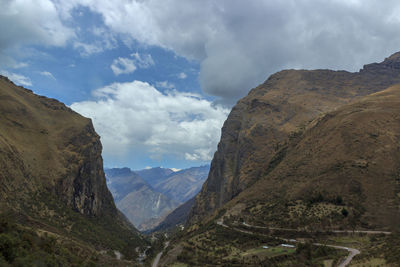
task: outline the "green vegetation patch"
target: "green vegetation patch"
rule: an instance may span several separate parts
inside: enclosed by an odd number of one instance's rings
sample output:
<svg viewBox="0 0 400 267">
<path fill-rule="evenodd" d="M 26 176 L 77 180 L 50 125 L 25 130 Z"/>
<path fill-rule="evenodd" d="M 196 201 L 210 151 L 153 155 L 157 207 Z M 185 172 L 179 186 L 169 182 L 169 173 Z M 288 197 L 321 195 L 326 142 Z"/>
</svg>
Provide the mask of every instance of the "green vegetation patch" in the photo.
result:
<svg viewBox="0 0 400 267">
<path fill-rule="evenodd" d="M 3 215 L 0 219 L 0 266 L 96 266 L 98 260 L 96 253 L 83 255 L 84 249 L 83 249 L 75 244 L 70 244 L 62 243 L 53 236 L 46 234 L 40 234 L 30 229 L 21 226 L 13 222 L 13 220 L 10 216 L 6 216 Z"/>
<path fill-rule="evenodd" d="M 242 253 L 241 256 L 246 257 L 255 255 L 260 258 L 270 258 L 276 256 L 294 253 L 297 250 L 294 248 L 288 248 L 280 246 L 274 246 L 276 247 L 271 247 L 265 248 L 261 247 L 248 250 Z"/>
<path fill-rule="evenodd" d="M 126 259 L 134 259 L 138 256 L 135 248 L 138 246 L 145 246 L 147 241 L 139 237 L 139 233 L 130 225 L 126 222 L 122 222 L 121 217 L 117 214 L 113 217 L 105 213 L 99 216 L 86 216 L 72 210 L 49 194 L 43 193 L 33 197 L 34 200 L 25 204 L 24 210 L 29 216 L 41 224 L 40 227 L 49 228 L 64 236 L 68 236 L 85 242 L 99 249 L 106 250 L 116 250 L 122 253 Z M 44 214 L 38 215 L 37 210 L 48 211 Z"/>
</svg>

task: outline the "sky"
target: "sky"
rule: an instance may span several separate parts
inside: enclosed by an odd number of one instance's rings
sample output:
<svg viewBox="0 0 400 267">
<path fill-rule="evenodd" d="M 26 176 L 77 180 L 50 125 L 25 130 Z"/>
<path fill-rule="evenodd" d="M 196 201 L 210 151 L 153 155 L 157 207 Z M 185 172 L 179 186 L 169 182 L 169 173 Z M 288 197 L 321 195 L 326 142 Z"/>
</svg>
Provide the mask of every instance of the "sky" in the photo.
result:
<svg viewBox="0 0 400 267">
<path fill-rule="evenodd" d="M 106 167 L 129 167 L 133 169 L 161 166 L 171 168 L 184 168 L 209 163 L 217 147 L 223 124 L 232 106 L 251 89 L 266 80 L 268 76 L 283 69 L 326 69 L 358 71 L 364 64 L 381 61 L 400 49 L 400 1 L 345 0 L 144 0 L 0 0 L 0 74 L 8 77 L 17 84 L 32 89 L 35 93 L 58 99 L 83 116 L 91 118 L 103 144 L 103 159 Z"/>
</svg>

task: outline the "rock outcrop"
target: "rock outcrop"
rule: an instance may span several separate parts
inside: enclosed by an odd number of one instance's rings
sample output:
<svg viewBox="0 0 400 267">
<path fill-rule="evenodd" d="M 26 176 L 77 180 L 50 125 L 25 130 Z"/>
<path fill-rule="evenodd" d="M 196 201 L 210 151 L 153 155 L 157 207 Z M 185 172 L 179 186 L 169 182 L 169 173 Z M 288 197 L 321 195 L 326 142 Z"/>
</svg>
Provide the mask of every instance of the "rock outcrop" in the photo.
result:
<svg viewBox="0 0 400 267">
<path fill-rule="evenodd" d="M 29 191 L 35 189 L 50 190 L 54 195 L 73 209 L 83 214 L 96 216 L 105 210 L 116 213 L 115 205 L 106 185 L 101 154 L 102 148 L 99 137 L 95 132 L 91 120 L 83 117 L 73 111 L 57 100 L 35 95 L 30 91 L 21 87 L 15 87 L 6 77 L 1 77 L 0 81 L 1 139 L 1 148 L 5 153 L 0 154 L 0 162 L 4 171 L 0 173 L 2 184 L 3 196 L 18 195 L 19 191 Z M 9 170 L 16 173 L 10 177 Z"/>
</svg>

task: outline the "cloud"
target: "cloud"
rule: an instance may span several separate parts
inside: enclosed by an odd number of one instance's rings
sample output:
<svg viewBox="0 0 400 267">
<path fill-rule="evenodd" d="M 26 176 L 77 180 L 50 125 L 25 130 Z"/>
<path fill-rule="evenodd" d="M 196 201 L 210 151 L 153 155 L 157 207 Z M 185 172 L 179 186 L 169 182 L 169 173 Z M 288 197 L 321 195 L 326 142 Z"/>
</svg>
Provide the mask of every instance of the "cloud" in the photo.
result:
<svg viewBox="0 0 400 267">
<path fill-rule="evenodd" d="M 16 64 L 7 55 L 6 50 L 25 45 L 34 44 L 50 46 L 64 46 L 71 40 L 73 46 L 85 57 L 117 46 L 117 37 L 124 42 L 164 48 L 190 60 L 197 60 L 200 64 L 199 81 L 205 93 L 219 97 L 221 102 L 230 105 L 247 93 L 249 89 L 264 81 L 270 74 L 285 68 L 326 68 L 356 71 L 365 63 L 378 61 L 400 49 L 400 36 L 397 31 L 400 27 L 400 2 L 393 0 L 382 1 L 370 0 L 333 0 L 329 1 L 307 0 L 288 1 L 272 0 L 256 0 L 252 1 L 232 0 L 188 0 L 184 1 L 174 0 L 78 0 L 60 1 L 40 0 L 34 1 L 12 0 L 2 2 L 0 13 L 0 59 L 3 66 Z M 84 30 L 79 28 L 73 20 L 76 14 L 82 7 L 98 14 L 105 24 Z M 149 67 L 155 62 L 150 58 L 135 53 L 129 59 L 135 60 L 135 67 Z M 84 38 L 88 32 L 97 39 L 89 41 Z"/>
<path fill-rule="evenodd" d="M 170 50 L 181 56 L 199 61 L 201 66 L 200 82 L 205 93 L 220 97 L 222 102 L 231 104 L 247 93 L 249 89 L 264 81 L 269 75 L 284 68 L 329 68 L 356 71 L 365 63 L 379 61 L 400 48 L 400 36 L 397 31 L 400 27 L 400 2 L 392 0 L 384 1 L 369 0 L 361 1 L 334 0 L 330 1 L 307 0 L 289 1 L 272 0 L 268 1 L 260 0 L 249 1 L 235 0 L 206 0 L 202 1 L 192 0 L 181 1 L 177 0 L 152 0 L 142 1 L 120 0 L 111 1 L 101 0 L 71 1 L 60 1 L 60 3 L 68 2 L 69 6 L 84 5 L 94 12 L 101 14 L 107 27 L 115 32 L 146 45 L 157 46 Z"/>
<path fill-rule="evenodd" d="M 178 78 L 181 79 L 186 79 L 187 77 L 186 73 L 182 72 L 178 74 Z"/>
<path fill-rule="evenodd" d="M 160 82 L 156 82 L 156 87 L 159 88 L 171 89 L 175 89 L 175 85 L 171 83 L 168 81 L 162 81 Z"/>
<path fill-rule="evenodd" d="M 7 77 L 12 81 L 18 85 L 27 86 L 32 86 L 32 83 L 29 77 L 24 76 L 19 74 L 13 73 L 6 71 L 2 70 L 4 71 L 0 71 L 0 74 Z"/>
<path fill-rule="evenodd" d="M 55 80 L 57 79 L 53 76 L 53 74 L 47 71 L 43 71 L 39 73 L 42 75 L 50 78 L 52 79 Z"/>
<path fill-rule="evenodd" d="M 124 58 L 120 57 L 114 60 L 111 66 L 111 68 L 115 75 L 126 74 L 132 73 L 138 68 L 148 68 L 154 65 L 155 64 L 150 54 L 144 54 L 140 55 L 138 52 L 131 54 L 131 58 Z"/>
<path fill-rule="evenodd" d="M 77 31 L 77 36 L 73 43 L 73 48 L 79 52 L 82 57 L 88 57 L 94 54 L 101 53 L 105 51 L 114 49 L 118 47 L 118 42 L 116 38 L 112 32 L 103 27 L 94 27 L 87 30 L 82 30 L 81 28 L 77 28 L 76 33 Z"/>
<path fill-rule="evenodd" d="M 115 75 L 126 74 L 133 73 L 136 69 L 136 67 L 133 60 L 132 59 L 119 57 L 112 62 L 111 68 Z"/>
<path fill-rule="evenodd" d="M 64 46 L 67 42 L 69 40 L 75 36 L 74 30 L 64 25 L 58 13 L 56 6 L 52 1 L 48 0 L 26 1 L 21 0 L 17 1 L 1 1 L 0 20 L 0 53 L 5 53 L 5 49 L 14 49 L 23 45 L 30 45 L 32 44 L 54 46 Z"/>
<path fill-rule="evenodd" d="M 75 41 L 73 44 L 74 49 L 75 49 L 79 52 L 81 56 L 86 57 L 87 57 L 93 54 L 100 53 L 104 51 L 104 49 L 102 45 L 97 43 L 84 43 L 79 41 Z"/>
<path fill-rule="evenodd" d="M 194 94 L 171 91 L 165 94 L 145 82 L 135 81 L 127 83 L 114 83 L 108 86 L 98 89 L 92 93 L 96 100 L 72 103 L 71 108 L 85 116 L 92 118 L 96 131 L 100 134 L 104 150 L 104 157 L 116 156 L 133 151 L 142 157 L 146 155 L 153 158 L 161 158 L 165 155 L 172 155 L 176 158 L 199 161 L 209 161 L 216 149 L 221 127 L 227 116 L 229 110 L 219 106 L 215 106 L 210 102 Z"/>
<path fill-rule="evenodd" d="M 151 55 L 149 54 L 143 54 L 141 55 L 137 52 L 130 55 L 134 58 L 134 60 L 136 65 L 141 68 L 148 68 L 154 65 L 155 65 L 155 63 Z"/>
<path fill-rule="evenodd" d="M 15 69 L 24 68 L 29 66 L 29 64 L 24 62 L 14 62 L 16 63 L 12 66 L 11 67 Z"/>
</svg>

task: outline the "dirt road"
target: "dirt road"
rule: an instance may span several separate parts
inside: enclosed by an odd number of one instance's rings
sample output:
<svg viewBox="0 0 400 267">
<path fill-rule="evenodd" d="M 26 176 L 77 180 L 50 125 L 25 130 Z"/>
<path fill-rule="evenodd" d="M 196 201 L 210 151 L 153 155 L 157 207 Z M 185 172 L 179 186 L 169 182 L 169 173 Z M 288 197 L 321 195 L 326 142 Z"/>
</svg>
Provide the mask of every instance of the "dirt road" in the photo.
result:
<svg viewBox="0 0 400 267">
<path fill-rule="evenodd" d="M 313 245 L 320 246 L 325 246 L 337 249 L 341 249 L 350 252 L 346 259 L 342 262 L 340 263 L 339 267 L 344 267 L 348 265 L 355 256 L 361 253 L 358 249 L 340 246 L 323 244 L 319 243 L 313 243 Z M 228 226 L 229 225 L 224 224 L 223 220 L 218 220 L 217 224 L 223 227 L 227 228 L 244 233 L 257 235 L 261 235 L 259 233 L 255 233 L 250 231 L 236 228 Z M 390 234 L 390 232 L 380 231 L 350 231 L 345 230 L 341 231 L 333 231 L 331 232 L 344 233 L 351 233 L 355 232 L 359 233 L 376 234 Z M 267 227 L 255 226 L 250 225 L 245 223 L 242 224 L 250 228 L 252 227 L 257 228 L 264 228 L 268 229 Z M 303 243 L 302 241 L 294 240 L 289 240 L 283 239 L 287 241 Z M 283 230 L 291 231 L 296 231 L 296 229 L 285 229 Z M 273 228 L 276 230 L 282 230 L 284 229 L 282 228 Z"/>
<path fill-rule="evenodd" d="M 157 267 L 161 258 L 161 257 L 163 253 L 163 251 L 162 251 L 158 253 L 152 264 L 152 267 Z M 169 245 L 169 241 L 167 241 L 166 243 L 165 241 L 164 249 L 166 249 Z"/>
</svg>

